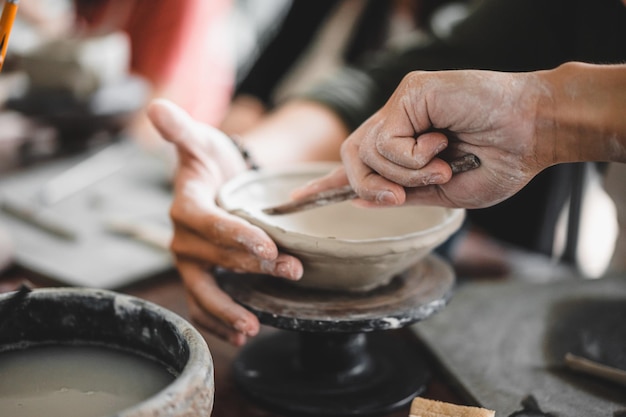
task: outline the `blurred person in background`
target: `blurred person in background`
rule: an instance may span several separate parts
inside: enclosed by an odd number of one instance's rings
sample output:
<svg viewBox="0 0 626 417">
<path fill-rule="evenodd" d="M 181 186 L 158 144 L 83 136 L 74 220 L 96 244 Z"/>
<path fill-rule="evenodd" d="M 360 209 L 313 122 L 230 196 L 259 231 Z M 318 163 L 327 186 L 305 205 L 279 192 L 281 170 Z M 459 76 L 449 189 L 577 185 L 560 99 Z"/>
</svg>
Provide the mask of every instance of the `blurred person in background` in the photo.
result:
<svg viewBox="0 0 626 417">
<path fill-rule="evenodd" d="M 316 2 L 284 1 L 277 14 L 279 23 L 265 29 L 259 39 L 254 58 L 240 68 L 233 99 L 229 112 L 219 127 L 228 134 L 241 134 L 255 126 L 269 112 L 293 95 L 303 91 L 345 65 L 360 65 L 382 50 L 396 49 L 409 42 L 426 41 L 432 32 L 443 30 L 466 15 L 471 3 L 467 0 L 396 0 L 383 2 L 372 0 L 321 0 Z"/>
<path fill-rule="evenodd" d="M 129 36 L 131 48 L 130 70 L 145 77 L 154 85 L 153 95 L 170 99 L 177 103 L 198 120 L 211 124 L 218 124 L 225 113 L 234 84 L 234 70 L 232 52 L 228 49 L 229 44 L 225 42 L 228 18 L 232 7 L 231 0 L 189 0 L 181 1 L 159 0 L 74 0 L 76 15 L 76 32 L 84 37 L 121 30 Z"/>
<path fill-rule="evenodd" d="M 129 36 L 131 50 L 130 67 L 131 71 L 146 78 L 153 87 L 152 96 L 168 98 L 182 107 L 198 120 L 214 125 L 218 125 L 226 114 L 235 82 L 235 67 L 234 58 L 228 38 L 228 20 L 233 7 L 232 0 L 186 0 L 182 1 L 162 0 L 74 0 L 76 16 L 76 31 L 83 36 L 91 36 L 121 30 Z M 144 136 L 148 132 L 143 128 L 136 136 Z"/>
</svg>

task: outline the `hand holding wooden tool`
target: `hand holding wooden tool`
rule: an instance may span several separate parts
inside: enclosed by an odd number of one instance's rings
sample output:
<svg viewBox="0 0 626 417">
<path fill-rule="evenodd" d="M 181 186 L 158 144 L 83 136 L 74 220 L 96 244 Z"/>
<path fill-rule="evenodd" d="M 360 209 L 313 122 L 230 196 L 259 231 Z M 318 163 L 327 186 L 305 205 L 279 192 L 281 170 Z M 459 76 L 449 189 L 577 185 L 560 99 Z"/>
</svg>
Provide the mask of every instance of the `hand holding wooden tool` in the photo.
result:
<svg viewBox="0 0 626 417">
<path fill-rule="evenodd" d="M 276 215 L 287 214 L 324 206 L 329 204 L 336 203 L 352 199 L 357 197 L 357 195 L 350 185 L 322 191 L 299 200 L 292 201 L 287 203 L 276 206 L 263 209 L 264 214 Z M 480 167 L 480 160 L 474 154 L 468 154 L 450 162 L 453 175 L 459 173 L 474 169 Z"/>
<path fill-rule="evenodd" d="M 2 69 L 7 51 L 8 42 L 18 8 L 19 0 L 6 0 L 0 19 L 0 70 Z"/>
</svg>

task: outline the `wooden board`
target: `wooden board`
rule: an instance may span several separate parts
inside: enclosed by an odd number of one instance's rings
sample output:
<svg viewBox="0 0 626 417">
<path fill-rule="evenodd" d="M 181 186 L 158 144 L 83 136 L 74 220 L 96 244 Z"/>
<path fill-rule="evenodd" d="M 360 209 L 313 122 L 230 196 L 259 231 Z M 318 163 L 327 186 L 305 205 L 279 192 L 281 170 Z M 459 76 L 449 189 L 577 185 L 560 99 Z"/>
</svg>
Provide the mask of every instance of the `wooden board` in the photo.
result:
<svg viewBox="0 0 626 417">
<path fill-rule="evenodd" d="M 427 320 L 414 325 L 412 329 L 426 344 L 460 388 L 478 405 L 496 411 L 498 416 L 507 416 L 522 409 L 521 401 L 532 394 L 543 412 L 570 417 L 613 416 L 613 412 L 626 410 L 626 387 L 571 371 L 563 366 L 563 356 L 568 350 L 588 356 L 593 355 L 615 362 L 609 365 L 626 370 L 626 276 L 594 280 L 573 279 L 544 284 L 523 282 L 493 283 L 466 283 L 458 289 L 445 309 Z"/>
</svg>

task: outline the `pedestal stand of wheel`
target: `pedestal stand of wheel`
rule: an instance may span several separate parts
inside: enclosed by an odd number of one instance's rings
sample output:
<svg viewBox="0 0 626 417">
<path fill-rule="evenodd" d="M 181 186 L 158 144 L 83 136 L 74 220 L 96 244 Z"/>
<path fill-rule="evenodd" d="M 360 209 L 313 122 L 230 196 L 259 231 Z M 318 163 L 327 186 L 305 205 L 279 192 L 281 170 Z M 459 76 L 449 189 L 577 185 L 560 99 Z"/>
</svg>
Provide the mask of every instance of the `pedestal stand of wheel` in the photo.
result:
<svg viewBox="0 0 626 417">
<path fill-rule="evenodd" d="M 405 406 L 425 389 L 429 376 L 429 370 L 423 358 L 405 339 L 387 330 L 398 329 L 428 317 L 443 308 L 449 299 L 454 281 L 454 274 L 448 265 L 433 254 L 397 277 L 387 286 L 365 293 L 353 293 L 320 291 L 298 286 L 265 276 L 235 274 L 224 272 L 218 276 L 222 288 L 236 300 L 256 314 L 262 323 L 280 329 L 258 337 L 243 348 L 234 363 L 234 378 L 244 393 L 261 406 L 289 416 L 374 416 L 388 413 Z"/>
</svg>

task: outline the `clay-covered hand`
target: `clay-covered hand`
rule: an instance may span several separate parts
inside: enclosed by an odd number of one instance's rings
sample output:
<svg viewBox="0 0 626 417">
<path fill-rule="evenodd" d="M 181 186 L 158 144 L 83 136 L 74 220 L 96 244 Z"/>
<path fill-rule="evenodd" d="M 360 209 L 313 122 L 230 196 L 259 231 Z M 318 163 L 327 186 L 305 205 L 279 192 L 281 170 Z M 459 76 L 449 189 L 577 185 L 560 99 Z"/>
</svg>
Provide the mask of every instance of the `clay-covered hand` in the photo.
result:
<svg viewBox="0 0 626 417">
<path fill-rule="evenodd" d="M 302 266 L 299 260 L 279 252 L 275 244 L 264 231 L 225 211 L 217 205 L 215 199 L 219 189 L 227 180 L 246 169 L 246 165 L 237 148 L 228 137 L 219 130 L 195 121 L 185 112 L 171 102 L 159 99 L 152 102 L 148 109 L 148 116 L 163 138 L 175 145 L 178 158 L 178 167 L 174 181 L 174 197 L 170 212 L 174 227 L 174 233 L 171 248 L 187 292 L 191 316 L 198 324 L 235 345 L 244 344 L 248 336 L 254 336 L 259 330 L 259 320 L 250 312 L 232 300 L 218 285 L 212 272 L 213 267 L 218 266 L 240 272 L 263 273 L 297 280 L 302 274 Z"/>
<path fill-rule="evenodd" d="M 342 146 L 341 154 L 345 169 L 296 191 L 292 197 L 301 197 L 329 187 L 350 183 L 365 205 L 393 205 L 405 202 L 469 208 L 485 207 L 506 199 L 519 190 L 549 162 L 537 159 L 534 138 L 536 95 L 528 92 L 541 90 L 541 83 L 532 73 L 514 74 L 468 70 L 464 71 L 416 72 L 408 74 L 385 105 L 349 136 Z M 477 169 L 452 176 L 449 161 L 468 153 L 477 155 L 482 165 Z"/>
</svg>

